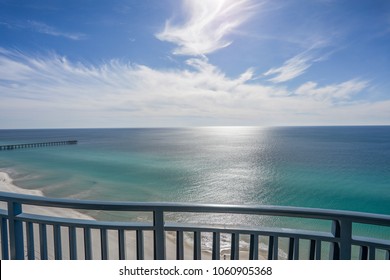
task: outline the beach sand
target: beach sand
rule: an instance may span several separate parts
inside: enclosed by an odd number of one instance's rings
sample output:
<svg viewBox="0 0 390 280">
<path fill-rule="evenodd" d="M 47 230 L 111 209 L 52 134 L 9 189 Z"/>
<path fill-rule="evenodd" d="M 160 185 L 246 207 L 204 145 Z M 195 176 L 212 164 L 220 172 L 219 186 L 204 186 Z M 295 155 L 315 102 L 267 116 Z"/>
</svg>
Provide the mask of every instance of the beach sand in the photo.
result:
<svg viewBox="0 0 390 280">
<path fill-rule="evenodd" d="M 94 220 L 92 217 L 71 209 L 64 209 L 56 208 L 31 206 L 27 205 L 23 207 L 23 211 L 33 214 L 37 214 L 46 216 L 50 216 L 88 220 Z M 4 172 L 0 172 L 0 191 L 13 193 L 28 194 L 28 195 L 43 196 L 42 192 L 38 190 L 27 190 L 14 185 L 12 180 L 8 174 Z M 108 231 L 108 237 L 109 259 L 118 259 L 118 241 L 116 232 L 112 231 Z M 153 259 L 153 232 L 144 232 L 144 255 L 145 259 Z M 91 230 L 92 246 L 93 259 L 100 259 L 100 231 L 96 230 Z M 167 259 L 176 259 L 176 253 L 175 236 L 166 234 L 166 253 Z M 63 258 L 69 258 L 68 228 L 62 226 L 61 238 L 62 236 Z M 54 244 L 52 227 L 47 226 L 48 256 L 49 259 L 54 259 L 54 249 L 50 245 Z M 83 242 L 83 234 L 82 229 L 76 229 L 77 239 L 77 254 L 80 258 L 84 258 Z M 126 249 L 135 248 L 136 240 L 135 232 L 126 232 Z M 38 225 L 34 225 L 34 236 L 36 247 L 36 256 L 38 259 L 40 255 Z M 192 259 L 191 248 L 186 243 L 185 254 L 185 259 Z M 127 250 L 127 259 L 136 259 L 135 250 Z M 2 209 L 6 209 L 6 205 L 3 201 L 0 205 Z"/>
<path fill-rule="evenodd" d="M 43 207 L 24 205 L 23 212 L 42 215 L 85 220 L 95 220 L 93 217 L 72 209 L 66 209 L 47 207 Z M 0 172 L 0 191 L 5 192 L 25 194 L 39 196 L 45 195 L 39 190 L 24 189 L 13 184 L 12 178 L 5 172 Z M 125 239 L 126 241 L 126 259 L 136 259 L 136 235 L 135 231 L 126 231 Z M 166 232 L 166 259 L 171 260 L 176 259 L 176 234 L 172 232 Z M 109 259 L 118 259 L 118 235 L 116 231 L 108 230 L 108 237 Z M 153 260 L 153 232 L 149 231 L 144 231 L 144 258 L 147 260 Z M 99 230 L 91 230 L 92 248 L 92 255 L 93 259 L 101 259 L 100 234 Z M 63 259 L 69 259 L 69 231 L 67 227 L 61 227 L 61 233 L 62 251 Z M 84 259 L 84 245 L 83 230 L 79 227 L 76 231 L 77 255 L 79 259 Z M 55 259 L 54 250 L 53 227 L 47 225 L 48 259 Z M 193 241 L 189 238 L 185 238 L 184 243 L 184 259 L 189 260 L 193 259 Z M 40 256 L 39 226 L 35 223 L 34 230 L 35 255 L 38 260 Z M 221 248 L 220 255 L 220 259 L 230 259 L 230 249 L 225 248 Z M 202 259 L 211 260 L 211 252 L 210 248 L 202 248 Z M 240 259 L 248 259 L 249 255 L 249 251 L 244 249 L 240 251 Z M 259 252 L 260 259 L 266 259 L 266 250 L 260 247 Z M 0 202 L 1 209 L 6 209 L 6 202 Z"/>
<path fill-rule="evenodd" d="M 66 209 L 25 205 L 22 210 L 27 213 L 43 215 L 44 216 L 50 216 L 88 220 L 95 220 L 92 217 L 72 209 Z M 32 190 L 24 189 L 13 184 L 12 178 L 5 172 L 0 172 L 0 191 L 5 192 L 24 194 L 39 196 L 45 196 L 40 190 Z M 136 259 L 136 233 L 130 231 L 126 233 L 126 259 Z M 172 260 L 176 259 L 176 233 L 166 232 L 166 258 Z M 109 259 L 118 259 L 118 239 L 116 231 L 108 231 L 108 237 Z M 153 232 L 149 231 L 144 231 L 144 258 L 148 260 L 153 260 Z M 91 230 L 92 246 L 92 251 L 93 259 L 101 259 L 100 250 L 100 230 Z M 61 227 L 62 254 L 64 259 L 69 259 L 69 232 L 67 227 Z M 77 241 L 77 255 L 79 259 L 84 259 L 84 242 L 82 229 L 76 229 Z M 53 228 L 48 225 L 47 230 L 48 254 L 48 259 L 54 259 L 54 251 Z M 35 256 L 38 260 L 40 256 L 39 226 L 35 224 L 34 229 Z M 192 240 L 185 239 L 184 258 L 188 260 L 193 259 L 193 251 Z M 230 259 L 230 250 L 221 249 L 221 259 Z M 211 251 L 206 249 L 202 251 L 202 259 L 211 259 Z M 6 203 L 1 201 L 0 205 L 1 209 L 6 209 Z M 240 254 L 246 255 L 248 251 L 242 251 Z"/>
</svg>

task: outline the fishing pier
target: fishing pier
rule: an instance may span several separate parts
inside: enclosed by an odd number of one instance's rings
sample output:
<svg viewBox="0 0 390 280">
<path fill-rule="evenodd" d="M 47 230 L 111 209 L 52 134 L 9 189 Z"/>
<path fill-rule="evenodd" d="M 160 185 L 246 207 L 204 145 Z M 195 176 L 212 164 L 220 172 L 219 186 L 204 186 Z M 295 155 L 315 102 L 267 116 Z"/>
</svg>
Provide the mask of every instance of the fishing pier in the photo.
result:
<svg viewBox="0 0 390 280">
<path fill-rule="evenodd" d="M 65 141 L 45 142 L 35 143 L 15 144 L 4 145 L 0 145 L 0 151 L 5 150 L 10 150 L 28 148 L 34 148 L 43 147 L 54 146 L 69 145 L 73 145 L 78 143 L 78 141 L 76 140 L 69 140 Z"/>
</svg>

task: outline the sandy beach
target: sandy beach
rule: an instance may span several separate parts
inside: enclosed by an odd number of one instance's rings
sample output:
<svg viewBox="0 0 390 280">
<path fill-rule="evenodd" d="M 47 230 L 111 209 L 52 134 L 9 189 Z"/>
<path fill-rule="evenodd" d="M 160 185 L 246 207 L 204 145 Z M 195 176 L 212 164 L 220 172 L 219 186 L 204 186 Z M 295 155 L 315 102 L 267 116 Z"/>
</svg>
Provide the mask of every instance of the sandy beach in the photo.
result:
<svg viewBox="0 0 390 280">
<path fill-rule="evenodd" d="M 50 216 L 88 220 L 93 220 L 92 217 L 71 209 L 65 209 L 31 206 L 24 206 L 23 211 L 34 214 Z M 42 192 L 38 190 L 27 190 L 14 185 L 12 180 L 8 174 L 4 172 L 0 172 L 0 191 L 40 196 L 44 196 Z M 117 233 L 113 231 L 108 231 L 108 237 L 109 259 L 118 259 Z M 127 232 L 126 237 L 127 259 L 136 259 L 135 250 L 136 239 L 135 232 Z M 152 232 L 144 232 L 144 255 L 145 259 L 153 259 L 153 236 Z M 166 237 L 166 255 L 167 259 L 176 259 L 176 253 L 175 236 L 167 234 Z M 100 259 L 100 232 L 97 230 L 92 230 L 92 248 L 93 259 Z M 69 258 L 69 246 L 67 238 L 68 234 L 68 228 L 62 228 L 62 246 L 64 259 Z M 53 237 L 53 229 L 49 226 L 47 229 L 48 245 L 49 243 L 48 254 L 48 259 L 54 259 L 54 249 L 50 245 L 54 244 Z M 76 232 L 77 236 L 77 254 L 80 258 L 84 258 L 82 230 L 77 228 Z M 34 237 L 36 246 L 36 258 L 39 259 L 39 242 L 38 225 L 35 225 L 34 229 L 35 233 Z M 192 250 L 189 244 L 186 244 L 185 253 L 185 259 L 192 259 Z M 4 202 L 1 203 L 1 208 L 5 210 L 6 206 Z M 203 256 L 211 255 L 206 252 Z"/>
<path fill-rule="evenodd" d="M 95 218 L 71 209 L 64 209 L 48 207 L 24 206 L 23 211 L 28 213 L 49 216 L 80 219 L 85 220 L 93 220 Z M 0 172 L 0 191 L 6 192 L 32 195 L 39 196 L 45 196 L 40 190 L 32 190 L 24 189 L 13 184 L 12 178 L 6 172 Z M 127 259 L 136 259 L 136 233 L 130 231 L 126 233 L 126 255 Z M 166 258 L 171 260 L 176 259 L 176 233 L 166 232 Z M 118 259 L 118 239 L 116 231 L 108 231 L 108 237 L 109 259 Z M 153 259 L 153 232 L 144 232 L 144 258 L 149 260 Z M 92 230 L 92 251 L 93 259 L 100 259 L 100 232 L 97 230 Z M 68 238 L 69 232 L 67 227 L 62 227 L 61 231 L 62 241 L 62 251 L 64 260 L 69 258 L 69 243 Z M 47 230 L 48 254 L 48 259 L 54 259 L 54 249 L 53 228 L 48 225 Z M 77 255 L 80 259 L 84 259 L 84 242 L 82 229 L 76 229 L 77 241 Z M 188 260 L 193 259 L 193 251 L 192 240 L 185 239 L 184 258 Z M 35 253 L 36 259 L 40 259 L 39 232 L 38 225 L 34 225 Z M 230 259 L 230 249 L 221 248 L 221 259 Z M 202 249 L 202 259 L 211 259 L 211 253 L 209 249 Z M 242 250 L 239 255 L 245 258 L 248 254 L 248 250 Z M 1 202 L 1 208 L 6 210 L 6 204 Z"/>
<path fill-rule="evenodd" d="M 66 209 L 25 205 L 23 211 L 28 213 L 49 216 L 87 220 L 95 220 L 93 217 L 72 209 Z M 24 189 L 13 184 L 12 178 L 5 172 L 0 172 L 0 191 L 5 192 L 25 194 L 39 196 L 45 195 L 39 190 Z M 126 258 L 136 260 L 136 235 L 135 231 L 127 231 L 125 236 L 126 244 Z M 166 259 L 171 260 L 176 259 L 176 234 L 172 232 L 166 232 Z M 108 230 L 108 237 L 109 259 L 118 259 L 118 236 L 116 231 Z M 153 232 L 149 231 L 144 231 L 144 258 L 147 260 L 153 260 Z M 92 253 L 93 259 L 101 259 L 100 250 L 100 230 L 91 230 L 92 246 Z M 70 259 L 69 248 L 69 231 L 67 227 L 61 227 L 63 259 Z M 79 259 L 85 258 L 84 251 L 84 246 L 83 229 L 76 229 L 77 242 L 77 255 Z M 55 259 L 54 248 L 53 228 L 48 225 L 47 230 L 48 254 L 48 259 Z M 193 260 L 193 240 L 190 238 L 184 238 L 184 260 Z M 36 259 L 40 258 L 39 226 L 34 224 L 35 253 Z M 230 248 L 221 247 L 220 254 L 220 259 L 230 259 Z M 201 255 L 202 259 L 211 259 L 212 254 L 210 248 L 202 248 Z M 259 255 L 260 259 L 266 259 L 266 248 L 265 244 L 261 244 L 259 250 Z M 244 259 L 248 259 L 249 253 L 246 248 L 241 248 L 240 253 L 240 258 Z M 6 209 L 6 202 L 0 202 L 1 209 Z"/>
</svg>

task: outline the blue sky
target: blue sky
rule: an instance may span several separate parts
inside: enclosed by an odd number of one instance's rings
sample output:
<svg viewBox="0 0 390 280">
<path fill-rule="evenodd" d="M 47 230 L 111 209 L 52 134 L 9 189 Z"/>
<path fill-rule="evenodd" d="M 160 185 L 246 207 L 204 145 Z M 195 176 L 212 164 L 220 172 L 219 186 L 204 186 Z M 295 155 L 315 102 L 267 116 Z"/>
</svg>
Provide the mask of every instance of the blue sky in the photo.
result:
<svg viewBox="0 0 390 280">
<path fill-rule="evenodd" d="M 155 127 L 241 125 L 262 126 L 311 125 L 390 125 L 390 1 L 384 0 L 263 0 L 171 0 L 53 1 L 12 1 L 0 0 L 0 128 L 135 127 Z"/>
</svg>

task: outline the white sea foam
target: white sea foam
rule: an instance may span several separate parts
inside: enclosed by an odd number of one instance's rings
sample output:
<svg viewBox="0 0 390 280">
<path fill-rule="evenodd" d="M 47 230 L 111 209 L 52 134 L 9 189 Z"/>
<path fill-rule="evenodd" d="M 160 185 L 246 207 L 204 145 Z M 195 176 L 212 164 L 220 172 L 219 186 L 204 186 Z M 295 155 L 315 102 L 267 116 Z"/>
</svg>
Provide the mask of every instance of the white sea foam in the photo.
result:
<svg viewBox="0 0 390 280">
<path fill-rule="evenodd" d="M 54 217 L 59 217 L 88 220 L 93 220 L 92 217 L 84 214 L 72 209 L 66 209 L 47 207 L 42 207 L 27 205 L 23 205 L 23 211 L 28 213 Z M 5 192 L 41 196 L 45 195 L 39 190 L 30 190 L 21 188 L 13 184 L 12 178 L 5 172 L 0 171 L 0 191 Z M 153 246 L 149 246 L 153 243 L 153 236 L 152 232 L 145 232 L 144 235 L 145 242 L 144 253 L 145 259 L 153 259 Z M 117 235 L 114 231 L 109 231 L 108 236 L 108 242 L 110 250 L 110 258 L 117 259 Z M 175 243 L 174 236 L 167 234 L 166 253 L 168 259 L 175 259 L 176 257 Z M 98 231 L 92 231 L 92 247 L 93 259 L 99 259 L 100 257 L 99 252 L 100 244 L 99 240 L 100 236 Z M 125 248 L 134 248 L 135 244 L 135 232 L 127 234 L 126 242 Z M 53 233 L 51 228 L 48 228 L 48 244 L 53 244 Z M 63 246 L 63 256 L 66 260 L 69 256 L 68 246 Z M 82 235 L 77 234 L 77 244 L 83 244 L 83 240 Z M 136 259 L 135 252 L 128 252 L 128 259 Z M 82 249 L 79 245 L 77 249 L 78 250 L 77 255 L 81 256 L 85 255 Z M 49 259 L 54 259 L 54 251 L 49 249 L 48 256 Z M 1 202 L 0 206 L 3 210 L 7 208 L 6 202 Z M 40 243 L 38 234 L 36 234 L 34 243 L 38 244 Z M 187 248 L 185 258 L 190 259 L 191 255 Z M 62 228 L 62 235 L 66 236 L 67 232 L 67 228 Z M 36 258 L 39 259 L 39 248 L 36 248 Z M 36 224 L 33 231 L 38 231 Z"/>
<path fill-rule="evenodd" d="M 89 216 L 74 210 L 70 209 L 50 208 L 46 207 L 28 206 L 25 206 L 23 210 L 30 213 L 50 216 L 71 218 L 92 220 L 93 218 Z M 44 196 L 43 192 L 39 190 L 25 189 L 17 186 L 13 184 L 13 180 L 8 174 L 4 172 L 0 172 L 0 191 L 12 193 L 24 194 L 31 195 L 40 196 Z"/>
</svg>

